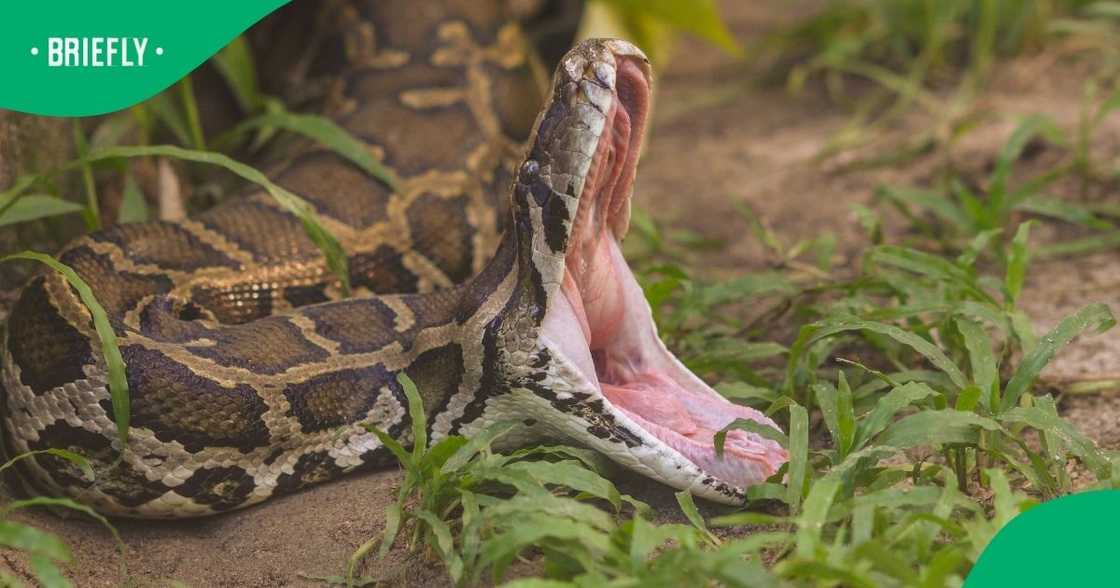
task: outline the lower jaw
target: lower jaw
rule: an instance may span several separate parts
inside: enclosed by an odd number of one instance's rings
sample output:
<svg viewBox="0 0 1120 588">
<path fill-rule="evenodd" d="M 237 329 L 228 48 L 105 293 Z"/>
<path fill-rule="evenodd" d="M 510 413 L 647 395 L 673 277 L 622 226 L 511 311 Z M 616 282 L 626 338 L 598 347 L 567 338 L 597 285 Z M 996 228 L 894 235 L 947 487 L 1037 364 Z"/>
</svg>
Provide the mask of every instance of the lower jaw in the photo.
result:
<svg viewBox="0 0 1120 588">
<path fill-rule="evenodd" d="M 742 488 L 765 481 L 788 460 L 788 454 L 776 442 L 752 433 L 732 430 L 727 436 L 723 456 L 716 455 L 713 435 L 737 419 L 746 419 L 777 428 L 775 423 L 756 410 L 730 403 L 687 369 L 665 347 L 657 335 L 645 296 L 622 256 L 617 240 L 604 230 L 591 258 L 584 261 L 589 269 L 582 282 L 567 275 L 544 324 L 546 338 L 582 374 L 593 395 L 606 401 L 602 404 L 614 413 L 619 426 L 637 429 L 707 475 L 734 487 Z"/>
</svg>

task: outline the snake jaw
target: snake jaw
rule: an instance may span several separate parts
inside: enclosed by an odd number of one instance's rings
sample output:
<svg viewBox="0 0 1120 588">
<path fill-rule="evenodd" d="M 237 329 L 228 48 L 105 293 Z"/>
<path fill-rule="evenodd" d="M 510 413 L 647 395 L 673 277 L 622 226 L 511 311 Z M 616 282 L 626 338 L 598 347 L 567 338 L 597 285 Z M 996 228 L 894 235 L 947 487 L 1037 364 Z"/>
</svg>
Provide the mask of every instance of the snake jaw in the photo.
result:
<svg viewBox="0 0 1120 588">
<path fill-rule="evenodd" d="M 523 193 L 535 194 L 532 187 L 544 181 L 554 195 L 563 181 L 578 188 L 563 210 L 550 205 L 561 200 L 534 200 L 541 207 L 541 229 L 547 233 L 550 219 L 565 217 L 563 241 L 552 238 L 543 241 L 564 246 L 536 269 L 546 285 L 546 306 L 538 341 L 550 363 L 542 380 L 551 398 L 548 409 L 565 411 L 564 417 L 542 419 L 560 422 L 564 433 L 601 451 L 623 465 L 662 482 L 720 502 L 742 502 L 747 487 L 771 477 L 789 457 L 778 443 L 755 434 L 736 430 L 728 434 L 723 457 L 716 455 L 712 436 L 738 417 L 777 427 L 775 423 L 754 409 L 730 403 L 687 369 L 661 342 L 644 295 L 622 255 L 619 244 L 629 225 L 629 207 L 641 144 L 649 112 L 651 86 L 649 64 L 638 49 L 620 40 L 590 40 L 573 49 L 558 69 L 553 101 L 541 116 L 528 164 L 535 172 L 546 168 L 551 175 L 519 178 Z M 588 157 L 567 159 L 572 148 Z"/>
</svg>

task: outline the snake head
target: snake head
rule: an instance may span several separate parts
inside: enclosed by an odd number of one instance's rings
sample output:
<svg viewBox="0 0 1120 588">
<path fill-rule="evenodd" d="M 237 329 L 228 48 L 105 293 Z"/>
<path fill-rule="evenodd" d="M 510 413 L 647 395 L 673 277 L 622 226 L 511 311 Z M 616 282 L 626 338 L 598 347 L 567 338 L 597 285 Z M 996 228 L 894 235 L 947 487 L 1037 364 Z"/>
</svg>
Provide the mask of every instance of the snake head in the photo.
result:
<svg viewBox="0 0 1120 588">
<path fill-rule="evenodd" d="M 724 454 L 717 456 L 712 436 L 737 418 L 749 419 L 777 428 L 775 423 L 756 410 L 729 402 L 684 366 L 662 343 L 642 291 L 621 253 L 620 244 L 629 224 L 630 199 L 651 100 L 651 70 L 647 59 L 637 47 L 620 40 L 595 40 L 583 41 L 564 58 L 556 71 L 551 98 L 539 117 L 513 191 L 513 228 L 517 241 L 522 287 L 534 291 L 528 310 L 536 327 L 536 355 L 523 365 L 503 403 L 513 398 L 521 412 L 529 405 L 540 428 L 599 450 L 623 466 L 669 485 L 721 503 L 742 502 L 747 487 L 769 478 L 789 457 L 777 442 L 751 432 L 733 431 L 727 435 Z"/>
</svg>

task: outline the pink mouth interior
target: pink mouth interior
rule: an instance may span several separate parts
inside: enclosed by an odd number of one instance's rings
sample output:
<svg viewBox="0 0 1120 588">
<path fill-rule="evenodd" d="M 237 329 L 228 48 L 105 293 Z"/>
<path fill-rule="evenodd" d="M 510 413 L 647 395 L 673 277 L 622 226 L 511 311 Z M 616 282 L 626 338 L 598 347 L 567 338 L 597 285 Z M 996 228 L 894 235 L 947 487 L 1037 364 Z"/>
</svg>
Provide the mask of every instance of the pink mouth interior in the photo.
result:
<svg viewBox="0 0 1120 588">
<path fill-rule="evenodd" d="M 724 457 L 716 457 L 713 434 L 737 418 L 751 419 L 776 427 L 772 421 L 756 410 L 730 403 L 693 374 L 670 353 L 658 337 L 644 295 L 622 255 L 619 242 L 629 222 L 629 199 L 649 103 L 650 88 L 640 65 L 632 58 L 617 58 L 617 97 L 608 113 L 608 121 L 585 182 L 585 191 L 572 228 L 572 243 L 566 258 L 566 271 L 557 301 L 545 322 L 546 336 L 556 342 L 591 382 L 596 383 L 607 400 L 640 427 L 685 457 L 706 473 L 735 486 L 744 487 L 766 480 L 789 458 L 777 442 L 744 431 L 733 431 L 727 435 Z"/>
</svg>

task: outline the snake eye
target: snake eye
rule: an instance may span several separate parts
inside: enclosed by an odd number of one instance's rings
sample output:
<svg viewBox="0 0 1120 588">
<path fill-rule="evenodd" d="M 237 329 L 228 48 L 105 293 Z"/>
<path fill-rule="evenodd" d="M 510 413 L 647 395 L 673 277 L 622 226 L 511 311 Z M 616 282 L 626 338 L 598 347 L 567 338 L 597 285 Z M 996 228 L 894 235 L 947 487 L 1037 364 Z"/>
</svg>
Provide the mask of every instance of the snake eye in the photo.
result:
<svg viewBox="0 0 1120 588">
<path fill-rule="evenodd" d="M 539 164 L 536 160 L 530 159 L 524 162 L 520 168 L 518 180 L 523 184 L 528 184 L 539 175 Z"/>
</svg>

